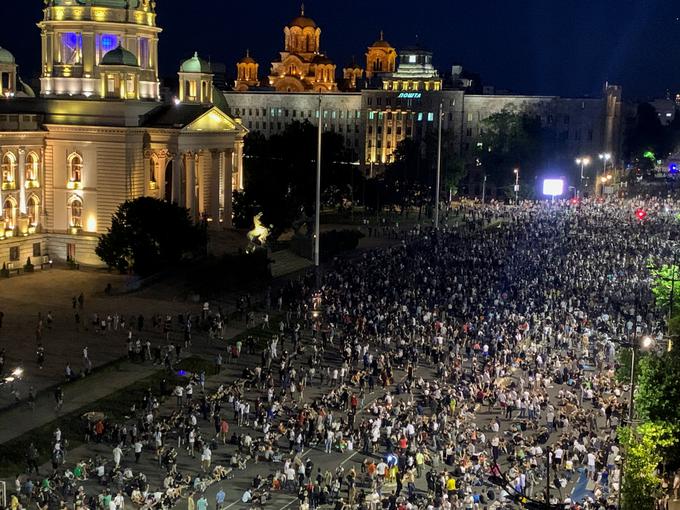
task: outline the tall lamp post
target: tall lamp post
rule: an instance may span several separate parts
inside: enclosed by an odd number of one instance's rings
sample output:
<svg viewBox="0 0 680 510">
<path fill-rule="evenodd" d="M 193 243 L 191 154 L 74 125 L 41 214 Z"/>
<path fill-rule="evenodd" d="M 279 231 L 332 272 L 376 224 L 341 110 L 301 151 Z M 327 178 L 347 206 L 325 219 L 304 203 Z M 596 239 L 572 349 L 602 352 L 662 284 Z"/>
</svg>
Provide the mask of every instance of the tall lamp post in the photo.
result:
<svg viewBox="0 0 680 510">
<path fill-rule="evenodd" d="M 577 165 L 580 165 L 580 186 L 578 195 L 579 197 L 582 195 L 584 187 L 584 184 L 583 184 L 585 176 L 584 175 L 584 167 L 590 164 L 591 161 L 589 157 L 584 156 L 576 159 L 575 161 Z"/>
<path fill-rule="evenodd" d="M 321 163 L 322 143 L 323 121 L 322 96 L 319 94 L 318 103 L 318 109 L 319 115 L 317 149 L 316 187 L 315 227 L 314 234 L 314 262 L 318 279 L 318 274 L 320 255 L 320 220 L 321 198 Z"/>
<path fill-rule="evenodd" d="M 519 170 L 520 169 L 516 168 L 513 171 L 515 178 L 514 192 L 515 194 L 515 204 L 518 205 L 519 201 L 518 197 L 519 189 Z"/>
<path fill-rule="evenodd" d="M 610 161 L 612 157 L 610 153 L 601 153 L 600 155 L 599 153 L 599 158 L 603 163 L 603 177 L 606 176 L 607 170 L 607 165 L 609 161 Z M 602 197 L 604 194 L 604 185 L 602 185 L 601 194 Z"/>
<path fill-rule="evenodd" d="M 438 116 L 439 114 L 438 125 L 438 142 L 437 165 L 436 179 L 435 198 L 435 229 L 439 229 L 439 219 L 440 197 L 441 164 L 442 150 L 442 126 L 443 108 L 443 104 L 440 102 Z"/>
</svg>

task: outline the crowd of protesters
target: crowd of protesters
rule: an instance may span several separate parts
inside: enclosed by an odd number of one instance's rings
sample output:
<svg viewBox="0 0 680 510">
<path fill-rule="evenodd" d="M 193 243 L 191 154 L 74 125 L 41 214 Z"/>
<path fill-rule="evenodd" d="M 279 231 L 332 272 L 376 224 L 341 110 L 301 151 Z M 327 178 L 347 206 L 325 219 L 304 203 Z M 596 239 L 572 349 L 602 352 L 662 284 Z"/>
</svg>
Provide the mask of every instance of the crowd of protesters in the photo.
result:
<svg viewBox="0 0 680 510">
<path fill-rule="evenodd" d="M 223 339 L 221 315 L 204 308 L 196 324 L 208 323 L 219 384 L 206 385 L 206 372 L 195 374 L 174 388 L 149 389 L 126 423 L 110 423 L 94 418 L 87 438 L 108 447 L 111 454 L 68 460 L 60 431 L 54 431 L 52 469 L 38 477 L 37 452 L 28 449 L 29 476 L 17 477 L 17 506 L 33 499 L 40 506 L 122 510 L 124 506 L 169 508 L 186 504 L 189 510 L 223 509 L 227 479 L 253 469 L 252 483 L 238 495 L 242 507 L 262 506 L 277 491 L 297 497 L 301 508 L 463 509 L 514 508 L 519 500 L 550 501 L 556 508 L 617 509 L 622 457 L 615 431 L 627 418 L 628 387 L 616 377 L 621 344 L 647 336 L 661 346 L 666 325 L 651 299 L 648 265 L 670 263 L 677 251 L 677 205 L 669 201 L 592 201 L 462 207 L 449 212 L 455 226 L 433 229 L 400 230 L 393 246 L 335 262 L 321 275 L 292 280 L 273 295 L 268 291 L 259 322 L 269 333 L 264 341 Z M 158 355 L 146 344 L 131 341 L 130 358 L 167 363 L 161 358 L 181 355 L 177 345 Z M 147 457 L 162 475 L 154 486 L 149 480 L 155 476 L 138 466 Z M 252 306 L 243 299 L 241 318 L 251 326 L 257 321 Z M 221 367 L 228 362 L 238 363 L 238 377 L 225 380 Z M 192 320 L 181 320 L 187 341 L 191 342 Z M 210 502 L 205 491 L 216 483 L 219 491 Z M 159 317 L 154 326 L 162 329 L 171 319 Z M 634 212 L 642 206 L 647 213 L 642 221 Z"/>
</svg>

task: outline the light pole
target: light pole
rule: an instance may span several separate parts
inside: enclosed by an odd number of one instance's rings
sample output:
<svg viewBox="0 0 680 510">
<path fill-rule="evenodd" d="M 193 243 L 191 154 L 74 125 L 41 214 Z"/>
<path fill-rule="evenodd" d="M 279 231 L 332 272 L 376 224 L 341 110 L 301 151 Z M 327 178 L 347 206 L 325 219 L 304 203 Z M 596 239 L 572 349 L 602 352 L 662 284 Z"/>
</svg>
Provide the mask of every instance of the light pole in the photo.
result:
<svg viewBox="0 0 680 510">
<path fill-rule="evenodd" d="M 598 157 L 603 163 L 603 176 L 605 176 L 607 172 L 607 165 L 609 161 L 610 161 L 612 157 L 610 153 L 600 153 Z M 602 197 L 604 194 L 604 185 L 602 185 L 601 194 Z"/>
<path fill-rule="evenodd" d="M 485 202 L 485 193 L 486 189 L 487 175 L 485 174 L 483 178 L 482 198 L 482 204 L 486 203 Z"/>
<path fill-rule="evenodd" d="M 512 171 L 515 175 L 515 183 L 514 187 L 515 199 L 515 204 L 518 205 L 519 201 L 518 197 L 519 189 L 519 170 L 520 169 L 516 168 Z"/>
<path fill-rule="evenodd" d="M 317 155 L 316 193 L 315 226 L 314 234 L 315 238 L 314 243 L 314 262 L 318 279 L 318 274 L 320 255 L 320 220 L 321 198 L 321 163 L 322 143 L 323 121 L 322 97 L 320 94 L 318 100 L 319 122 L 318 126 Z"/>
<path fill-rule="evenodd" d="M 436 178 L 435 199 L 435 229 L 439 229 L 439 213 L 440 191 L 442 144 L 442 127 L 443 107 L 443 103 L 440 102 L 439 108 L 438 131 L 438 143 L 437 166 Z"/>
<path fill-rule="evenodd" d="M 577 165 L 580 165 L 580 186 L 578 196 L 582 196 L 584 185 L 583 186 L 584 177 L 584 167 L 590 164 L 591 161 L 589 157 L 585 156 L 576 159 L 575 161 Z"/>
</svg>

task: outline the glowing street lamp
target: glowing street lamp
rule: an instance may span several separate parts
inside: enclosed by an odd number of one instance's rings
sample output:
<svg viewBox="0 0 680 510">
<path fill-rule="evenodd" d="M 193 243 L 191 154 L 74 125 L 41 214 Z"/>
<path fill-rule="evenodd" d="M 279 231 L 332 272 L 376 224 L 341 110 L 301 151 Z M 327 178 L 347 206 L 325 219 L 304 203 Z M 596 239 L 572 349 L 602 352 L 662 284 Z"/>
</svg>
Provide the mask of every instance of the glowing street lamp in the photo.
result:
<svg viewBox="0 0 680 510">
<path fill-rule="evenodd" d="M 580 184 L 579 195 L 581 194 L 583 189 L 584 173 L 584 167 L 589 165 L 591 161 L 590 157 L 586 156 L 584 156 L 576 159 L 575 161 L 577 165 L 580 165 Z"/>
</svg>

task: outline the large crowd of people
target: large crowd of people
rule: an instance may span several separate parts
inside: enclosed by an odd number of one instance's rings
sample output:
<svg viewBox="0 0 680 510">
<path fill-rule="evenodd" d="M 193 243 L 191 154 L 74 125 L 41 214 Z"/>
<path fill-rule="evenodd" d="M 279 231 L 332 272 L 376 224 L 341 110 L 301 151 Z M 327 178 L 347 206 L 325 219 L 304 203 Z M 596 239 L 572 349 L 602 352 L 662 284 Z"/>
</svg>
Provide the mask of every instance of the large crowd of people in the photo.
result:
<svg viewBox="0 0 680 510">
<path fill-rule="evenodd" d="M 149 389 L 127 422 L 108 423 L 93 416 L 92 439 L 112 453 L 66 462 L 61 431 L 54 431 L 52 470 L 38 474 L 34 451 L 27 452 L 30 474 L 17 477 L 13 510 L 32 501 L 49 508 L 122 510 L 126 504 L 142 508 L 224 509 L 226 480 L 252 473 L 246 488 L 239 494 L 241 508 L 262 506 L 279 491 L 297 499 L 301 508 L 466 510 L 516 508 L 519 501 L 549 501 L 555 508 L 618 509 L 622 457 L 615 429 L 627 419 L 629 387 L 616 376 L 621 345 L 648 336 L 661 346 L 666 326 L 663 313 L 652 305 L 648 265 L 672 262 L 677 251 L 677 203 L 626 200 L 460 206 L 450 211 L 450 225 L 440 229 L 418 228 L 396 232 L 392 246 L 336 261 L 320 275 L 291 280 L 273 295 L 267 294 L 260 322 L 270 333 L 263 345 L 251 341 L 243 354 L 241 341 L 221 340 L 220 318 L 204 310 L 216 359 L 216 375 L 195 374 L 165 398 Z M 130 356 L 148 360 L 153 353 L 131 339 Z M 222 360 L 238 363 L 238 377 L 223 378 Z M 243 305 L 243 320 L 255 324 L 254 307 Z M 150 457 L 160 477 L 137 466 Z M 213 499 L 206 497 L 210 486 L 220 488 Z M 647 214 L 642 220 L 634 212 L 643 206 Z M 219 384 L 206 384 L 206 379 L 219 378 Z"/>
</svg>

